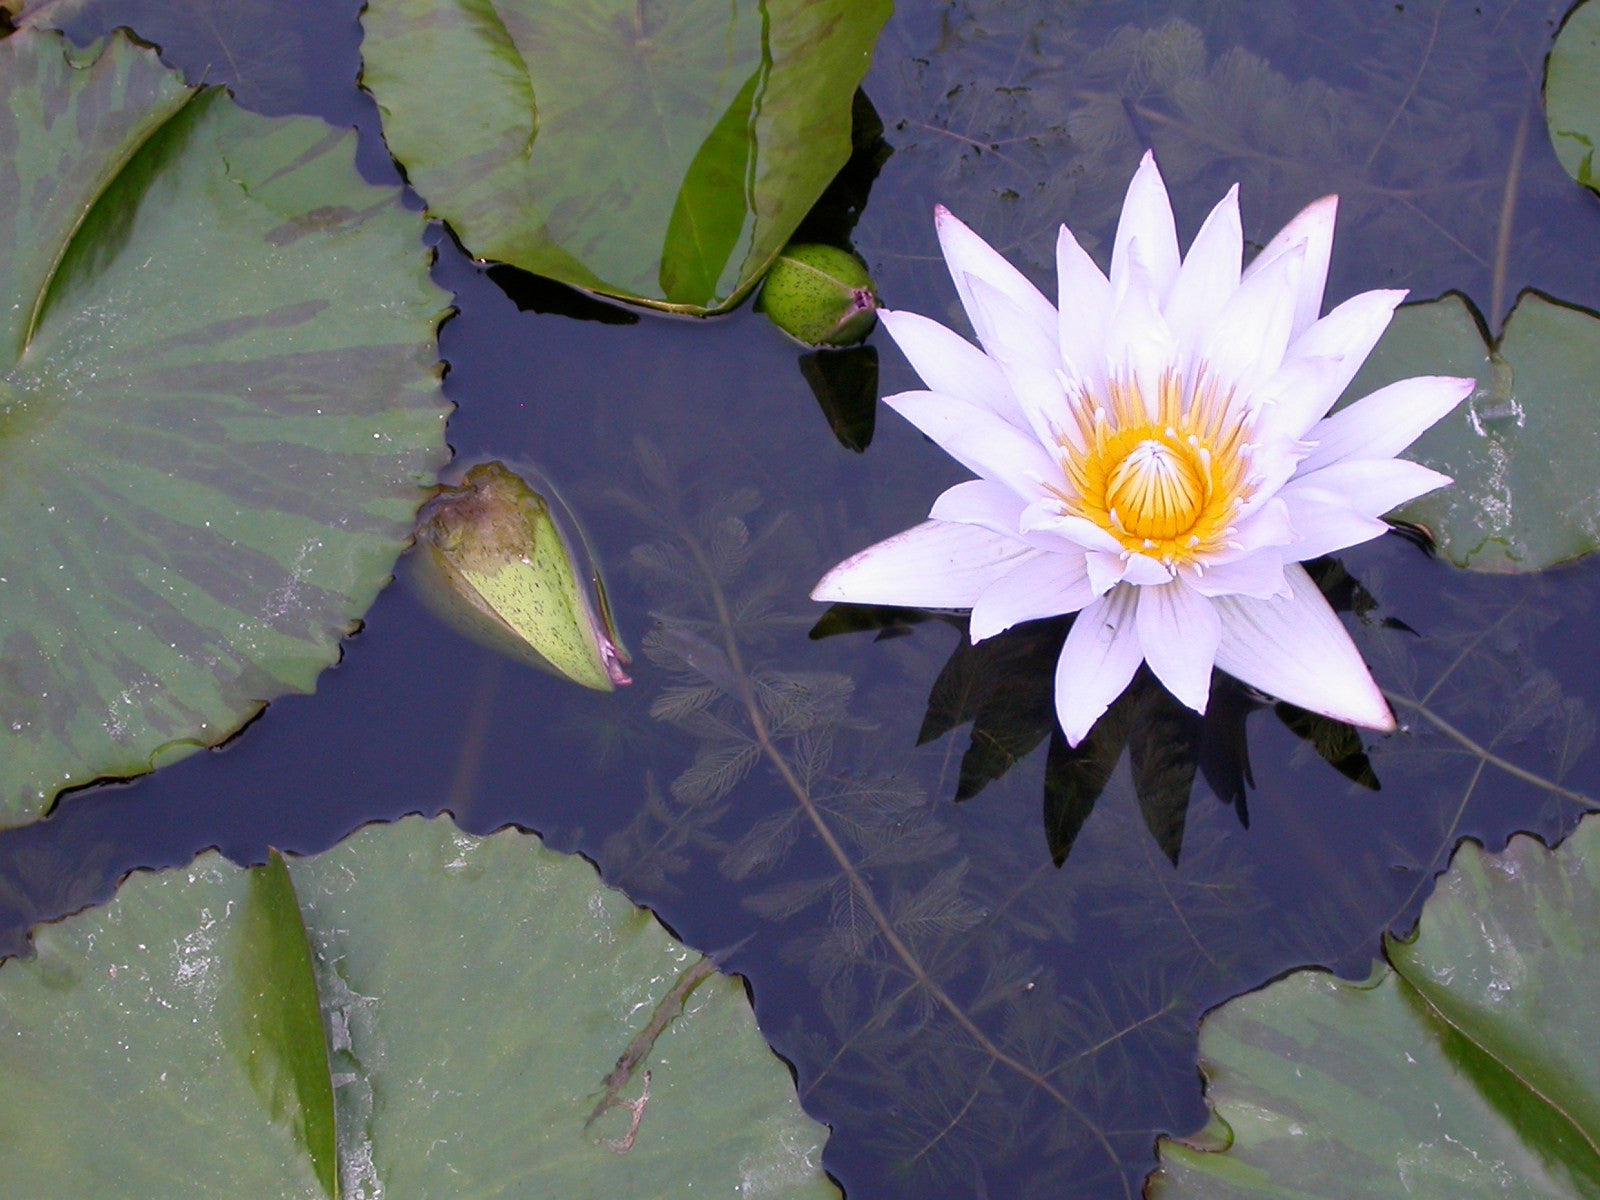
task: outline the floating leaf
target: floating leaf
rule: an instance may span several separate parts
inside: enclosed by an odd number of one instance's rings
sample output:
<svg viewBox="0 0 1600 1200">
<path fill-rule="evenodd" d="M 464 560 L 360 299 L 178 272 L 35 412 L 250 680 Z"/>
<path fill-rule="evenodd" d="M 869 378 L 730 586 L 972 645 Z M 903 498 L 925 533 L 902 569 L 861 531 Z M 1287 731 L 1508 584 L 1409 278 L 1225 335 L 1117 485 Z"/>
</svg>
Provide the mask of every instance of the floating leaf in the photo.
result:
<svg viewBox="0 0 1600 1200">
<path fill-rule="evenodd" d="M 0 42 L 0 505 L 0 822 L 15 823 L 40 813 L 60 789 L 105 776 L 128 776 L 228 736 L 279 693 L 310 690 L 389 574 L 445 449 L 434 337 L 444 297 L 429 281 L 419 218 L 400 206 L 398 190 L 367 185 L 354 167 L 355 136 L 307 118 L 270 119 L 242 112 L 221 91 L 187 90 L 150 52 L 119 35 L 92 51 L 71 51 L 56 34 L 22 31 Z"/>
<path fill-rule="evenodd" d="M 429 606 L 464 633 L 515 659 L 604 692 L 631 681 L 623 669 L 630 659 L 615 628 L 601 578 L 575 522 L 566 530 L 557 524 L 550 502 L 502 463 L 493 461 L 473 466 L 459 486 L 445 489 L 429 506 L 418 528 L 416 575 Z"/>
<path fill-rule="evenodd" d="M 1600 955 L 1600 819 L 1589 816 L 1557 851 L 1519 835 L 1497 856 L 1466 842 L 1423 910 L 1414 938 L 1386 942 L 1389 964 L 1363 983 L 1348 983 L 1319 971 L 1302 971 L 1221 1007 L 1201 1025 L 1201 1058 L 1214 1120 L 1193 1143 L 1162 1141 L 1162 1165 L 1146 1192 L 1154 1200 L 1196 1197 L 1361 1197 L 1415 1195 L 1467 1200 L 1477 1196 L 1583 1197 L 1600 1188 L 1600 1061 L 1592 1051 L 1600 1010 L 1594 965 Z"/>
<path fill-rule="evenodd" d="M 1600 543 L 1600 478 L 1594 469 L 1600 446 L 1600 319 L 1527 291 L 1520 298 L 1492 350 L 1487 347 L 1476 315 L 1459 295 L 1402 308 L 1346 394 L 1358 398 L 1407 375 L 1475 375 L 1480 386 L 1461 407 L 1423 434 L 1405 456 L 1451 475 L 1456 483 L 1397 509 L 1395 517 L 1427 527 L 1446 556 L 1459 565 L 1494 572 L 1532 571 L 1592 552 Z"/>
<path fill-rule="evenodd" d="M 703 313 L 730 307 L 757 281 L 851 153 L 851 106 L 890 0 L 698 0 L 672 5 L 639 5 L 630 0 L 375 0 L 366 6 L 363 81 L 379 105 L 388 144 L 433 213 L 450 222 L 472 253 L 599 292 L 677 311 Z"/>
<path fill-rule="evenodd" d="M 1600 142 L 1600 91 L 1595 82 L 1600 79 L 1600 3 L 1589 0 L 1576 6 L 1568 16 L 1548 57 L 1545 81 L 1545 111 L 1548 130 L 1558 158 L 1571 176 L 1586 186 L 1600 190 L 1600 164 L 1595 155 Z"/>
<path fill-rule="evenodd" d="M 788 1071 L 761 1039 L 741 983 L 716 971 L 600 879 L 587 861 L 545 849 L 533 835 L 507 830 L 483 839 L 459 833 L 447 820 L 412 819 L 366 830 L 324 855 L 244 871 L 209 853 L 186 869 L 130 877 L 111 904 L 36 931 L 37 956 L 0 967 L 0 1126 L 7 1130 L 6 1193 L 38 1200 L 115 1192 L 121 1196 L 306 1197 L 333 1194 L 308 1151 L 301 1109 L 263 1079 L 265 1062 L 294 1062 L 291 1093 L 310 1094 L 300 1062 L 322 1061 L 320 1084 L 336 1096 L 338 1174 L 345 1195 L 472 1196 L 501 1194 L 512 1180 L 528 1195 L 634 1198 L 729 1195 L 795 1200 L 839 1195 L 818 1166 L 825 1130 L 800 1113 Z M 320 1020 L 303 1021 L 303 997 L 321 1004 Z"/>
</svg>

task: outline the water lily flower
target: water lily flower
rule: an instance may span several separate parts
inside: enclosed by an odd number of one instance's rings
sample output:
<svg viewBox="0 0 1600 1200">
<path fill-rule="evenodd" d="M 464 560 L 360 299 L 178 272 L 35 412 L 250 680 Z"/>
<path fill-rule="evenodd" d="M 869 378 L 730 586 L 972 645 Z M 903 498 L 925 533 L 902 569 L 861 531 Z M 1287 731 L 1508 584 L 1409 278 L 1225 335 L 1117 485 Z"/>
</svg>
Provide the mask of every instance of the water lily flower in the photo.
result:
<svg viewBox="0 0 1600 1200">
<path fill-rule="evenodd" d="M 1153 156 L 1147 153 L 1128 188 L 1106 276 L 1063 225 L 1057 247 L 1059 309 L 986 243 L 942 207 L 935 212 L 940 246 L 981 348 L 932 320 L 908 312 L 880 311 L 886 328 L 927 386 L 885 401 L 979 478 L 958 484 L 936 498 L 929 520 L 858 553 L 829 572 L 811 593 L 816 600 L 969 609 L 974 643 L 1025 621 L 1076 612 L 1055 675 L 1056 712 L 1068 740 L 1076 746 L 1144 663 L 1185 706 L 1204 712 L 1213 667 L 1302 708 L 1360 726 L 1392 731 L 1395 719 L 1343 626 L 1300 563 L 1377 537 L 1389 527 L 1379 518 L 1397 505 L 1451 482 L 1445 475 L 1395 456 L 1471 392 L 1473 380 L 1426 376 L 1397 382 L 1327 415 L 1380 337 L 1404 291 L 1360 293 L 1321 317 L 1337 198 L 1319 199 L 1297 215 L 1244 270 L 1237 185 L 1212 211 L 1181 258 L 1170 203 Z"/>
</svg>

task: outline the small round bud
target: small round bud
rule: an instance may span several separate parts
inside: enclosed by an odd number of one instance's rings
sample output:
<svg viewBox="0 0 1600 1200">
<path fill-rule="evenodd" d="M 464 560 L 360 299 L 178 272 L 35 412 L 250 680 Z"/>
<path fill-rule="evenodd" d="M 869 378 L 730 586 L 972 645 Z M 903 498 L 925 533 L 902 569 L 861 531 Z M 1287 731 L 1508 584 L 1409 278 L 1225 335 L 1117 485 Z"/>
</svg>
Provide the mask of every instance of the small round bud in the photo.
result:
<svg viewBox="0 0 1600 1200">
<path fill-rule="evenodd" d="M 864 339 L 875 323 L 878 299 L 873 281 L 861 260 L 849 251 L 823 244 L 791 244 L 784 249 L 767 273 L 758 307 L 784 332 L 810 346 L 849 346 Z"/>
</svg>

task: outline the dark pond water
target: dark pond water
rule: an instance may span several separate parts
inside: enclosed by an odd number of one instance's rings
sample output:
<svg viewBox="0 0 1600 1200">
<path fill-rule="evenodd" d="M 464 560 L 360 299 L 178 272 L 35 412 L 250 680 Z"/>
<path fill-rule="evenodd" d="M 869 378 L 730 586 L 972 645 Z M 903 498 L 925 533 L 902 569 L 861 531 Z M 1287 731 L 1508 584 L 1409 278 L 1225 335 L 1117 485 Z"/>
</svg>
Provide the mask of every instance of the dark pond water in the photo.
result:
<svg viewBox="0 0 1600 1200">
<path fill-rule="evenodd" d="M 28 906 L 4 912 L 14 951 L 26 926 L 103 898 L 127 869 L 179 864 L 209 845 L 248 863 L 277 848 L 317 852 L 368 820 L 447 809 L 475 832 L 514 822 L 595 859 L 609 880 L 750 979 L 763 1031 L 794 1065 L 806 1108 L 834 1128 L 826 1163 L 852 1197 L 1135 1195 L 1159 1133 L 1193 1131 L 1205 1117 L 1195 1058 L 1195 1024 L 1208 1007 L 1303 963 L 1364 976 L 1387 929 L 1405 929 L 1460 837 L 1497 846 L 1518 829 L 1560 837 L 1600 788 L 1594 747 L 1596 567 L 1582 563 L 1529 578 L 1469 576 L 1393 535 L 1341 558 L 1360 591 L 1357 638 L 1406 728 L 1340 751 L 1341 774 L 1271 710 L 1245 701 L 1206 727 L 1210 757 L 1185 806 L 1182 770 L 1159 758 L 1138 787 L 1124 759 L 1061 866 L 1053 860 L 1044 742 L 968 799 L 955 801 L 970 725 L 918 744 L 923 720 L 980 716 L 985 736 L 1020 737 L 1046 701 L 1036 671 L 1061 631 L 1033 631 L 984 662 L 960 656 L 961 628 L 943 620 L 813 640 L 809 586 L 839 557 L 916 521 L 960 469 L 886 409 L 864 454 L 841 447 L 801 371 L 798 350 L 748 310 L 711 323 L 631 316 L 469 261 L 439 229 L 437 278 L 460 307 L 441 335 L 457 454 L 526 459 L 563 482 L 606 561 L 639 682 L 615 696 L 595 696 L 505 662 L 437 626 L 403 583 L 387 589 L 314 696 L 281 700 L 232 744 L 131 785 L 70 795 L 47 821 L 0 836 L 0 869 Z M 1408 286 L 1420 298 L 1459 288 L 1495 323 L 1527 285 L 1590 308 L 1600 305 L 1600 207 L 1559 172 L 1537 106 L 1539 73 L 1563 3 L 902 3 L 866 82 L 891 148 L 854 236 L 891 304 L 954 320 L 954 296 L 935 251 L 930 207 L 944 201 L 1044 282 L 1056 223 L 1109 239 L 1121 193 L 1146 140 L 1162 158 L 1185 240 L 1227 185 L 1242 179 L 1247 237 L 1263 242 L 1296 208 L 1329 190 L 1344 195 L 1329 301 L 1372 286 Z M 357 89 L 356 4 L 106 0 L 83 13 L 85 30 L 128 23 L 190 73 L 234 85 L 244 104 L 360 125 L 368 174 L 393 179 L 372 106 Z M 681 658 L 735 645 L 742 670 L 790 699 L 791 729 L 763 747 L 731 700 L 698 726 L 652 715 L 694 683 Z M 915 385 L 881 332 L 882 394 Z M 1145 737 L 1158 747 L 1194 735 L 1152 718 Z M 907 954 L 888 946 L 862 892 L 892 921 Z"/>
</svg>

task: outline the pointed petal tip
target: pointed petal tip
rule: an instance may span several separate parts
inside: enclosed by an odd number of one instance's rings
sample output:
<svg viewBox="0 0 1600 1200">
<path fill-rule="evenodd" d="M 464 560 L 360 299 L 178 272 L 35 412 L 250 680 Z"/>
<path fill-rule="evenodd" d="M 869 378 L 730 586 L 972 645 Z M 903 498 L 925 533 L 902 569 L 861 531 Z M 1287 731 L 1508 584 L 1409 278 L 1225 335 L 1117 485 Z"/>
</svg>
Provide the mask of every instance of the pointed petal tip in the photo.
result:
<svg viewBox="0 0 1600 1200">
<path fill-rule="evenodd" d="M 1393 712 L 1369 674 L 1362 684 L 1348 678 L 1343 682 L 1342 693 L 1335 696 L 1333 687 L 1326 689 L 1313 701 L 1302 697 L 1287 701 L 1331 719 L 1359 728 L 1381 733 L 1394 733 L 1398 727 Z"/>
<path fill-rule="evenodd" d="M 1312 201 L 1304 207 L 1300 215 L 1302 218 L 1320 225 L 1331 225 L 1336 218 L 1339 201 L 1338 194 L 1329 194 Z"/>
<path fill-rule="evenodd" d="M 838 574 L 837 567 L 822 577 L 809 593 L 809 598 L 814 601 L 827 603 L 844 601 L 845 597 L 840 593 L 834 578 Z"/>
<path fill-rule="evenodd" d="M 1390 706 L 1369 671 L 1363 669 L 1364 678 L 1358 681 L 1354 679 L 1347 680 L 1344 687 L 1339 689 L 1330 688 L 1324 695 L 1324 703 L 1314 709 L 1324 715 L 1359 728 L 1385 733 L 1394 732 L 1398 726 Z"/>
<path fill-rule="evenodd" d="M 1058 702 L 1057 709 L 1057 719 L 1070 748 L 1076 748 L 1086 739 L 1110 705 L 1108 700 L 1104 707 L 1092 712 L 1085 710 L 1066 712 Z"/>
</svg>

